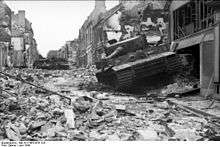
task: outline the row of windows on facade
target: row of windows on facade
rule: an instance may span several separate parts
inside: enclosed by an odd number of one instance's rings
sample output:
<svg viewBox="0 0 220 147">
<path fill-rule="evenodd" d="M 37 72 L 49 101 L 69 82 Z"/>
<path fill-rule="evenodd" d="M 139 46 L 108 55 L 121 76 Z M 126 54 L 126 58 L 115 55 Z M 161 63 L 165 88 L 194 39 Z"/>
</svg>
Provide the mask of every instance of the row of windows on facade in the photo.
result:
<svg viewBox="0 0 220 147">
<path fill-rule="evenodd" d="M 174 39 L 178 39 L 185 36 L 192 34 L 207 28 L 213 25 L 215 21 L 215 17 L 213 8 L 208 6 L 207 4 L 208 0 L 191 0 L 190 2 L 184 5 L 175 11 L 174 11 L 173 15 L 174 25 Z"/>
</svg>

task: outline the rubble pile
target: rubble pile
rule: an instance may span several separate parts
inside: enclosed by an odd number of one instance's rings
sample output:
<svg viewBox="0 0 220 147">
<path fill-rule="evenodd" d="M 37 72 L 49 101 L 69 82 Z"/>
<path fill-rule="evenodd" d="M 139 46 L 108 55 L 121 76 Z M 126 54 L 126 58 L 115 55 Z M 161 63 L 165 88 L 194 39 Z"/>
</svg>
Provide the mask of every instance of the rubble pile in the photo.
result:
<svg viewBox="0 0 220 147">
<path fill-rule="evenodd" d="M 185 76 L 178 75 L 175 79 L 173 84 L 170 84 L 165 87 L 160 91 L 161 95 L 165 96 L 173 94 L 175 95 L 175 94 L 179 95 L 178 94 L 186 92 L 194 89 L 198 89 L 200 87 L 199 82 L 200 81 L 196 78 L 189 75 L 183 75 Z"/>
<path fill-rule="evenodd" d="M 193 88 L 192 86 L 187 86 L 189 85 L 181 86 L 177 84 L 179 83 L 173 83 L 175 84 L 171 84 L 165 87 L 165 88 L 161 90 L 162 95 L 166 95 L 174 93 L 179 93 L 189 90 Z"/>
<path fill-rule="evenodd" d="M 95 75 L 95 74 L 97 70 L 95 67 L 96 66 L 91 66 L 88 68 L 84 68 L 76 69 L 77 72 L 71 72 L 71 76 L 75 78 L 72 80 L 76 80 L 78 81 L 77 85 L 79 88 L 80 89 L 85 89 L 89 91 L 98 90 L 96 91 L 104 90 L 108 90 L 108 92 L 111 88 L 107 86 L 103 85 L 100 83 L 98 83 L 97 79 Z"/>
<path fill-rule="evenodd" d="M 214 123 L 181 110 L 174 106 L 169 104 L 165 99 L 161 101 L 153 100 L 149 100 L 151 96 L 145 96 L 141 98 L 136 98 L 131 96 L 119 95 L 115 95 L 111 93 L 104 93 L 100 91 L 96 91 L 90 92 L 83 90 L 72 88 L 77 85 L 71 85 L 71 79 L 78 79 L 78 82 L 86 83 L 89 81 L 94 82 L 91 77 L 94 76 L 92 69 L 85 70 L 65 71 L 27 70 L 17 70 L 16 69 L 6 72 L 19 77 L 28 80 L 38 85 L 46 85 L 50 82 L 50 88 L 62 93 L 63 89 L 69 91 L 64 94 L 72 98 L 70 105 L 61 97 L 9 78 L 1 77 L 1 82 L 3 89 L 8 91 L 12 94 L 2 92 L 0 99 L 0 140 L 29 141 L 63 141 L 76 140 L 81 141 L 88 140 L 86 141 L 122 140 L 120 141 L 133 140 L 209 140 L 210 136 L 215 137 L 219 134 L 219 130 Z M 69 82 L 60 82 L 61 79 L 67 80 Z M 60 83 L 58 87 L 57 81 Z M 82 95 L 77 94 L 77 92 Z"/>
</svg>

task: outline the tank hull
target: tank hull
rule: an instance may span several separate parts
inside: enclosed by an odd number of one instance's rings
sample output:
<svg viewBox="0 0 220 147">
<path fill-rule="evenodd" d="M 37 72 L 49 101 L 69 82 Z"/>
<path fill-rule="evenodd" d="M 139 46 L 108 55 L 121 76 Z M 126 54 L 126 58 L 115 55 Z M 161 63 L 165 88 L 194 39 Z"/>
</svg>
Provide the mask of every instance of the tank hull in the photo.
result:
<svg viewBox="0 0 220 147">
<path fill-rule="evenodd" d="M 133 62 L 130 62 L 109 68 L 105 68 L 104 70 L 99 70 L 96 74 L 96 76 L 99 82 L 112 87 L 117 90 L 128 90 L 134 87 L 134 85 L 138 85 L 140 81 L 147 80 L 145 81 L 150 81 L 150 79 L 157 78 L 157 77 L 161 79 L 161 81 L 166 80 L 167 79 L 163 79 L 164 75 L 170 76 L 174 75 L 179 72 L 182 68 L 182 64 L 181 59 L 178 55 L 172 52 L 164 52 L 144 59 L 140 59 Z"/>
</svg>

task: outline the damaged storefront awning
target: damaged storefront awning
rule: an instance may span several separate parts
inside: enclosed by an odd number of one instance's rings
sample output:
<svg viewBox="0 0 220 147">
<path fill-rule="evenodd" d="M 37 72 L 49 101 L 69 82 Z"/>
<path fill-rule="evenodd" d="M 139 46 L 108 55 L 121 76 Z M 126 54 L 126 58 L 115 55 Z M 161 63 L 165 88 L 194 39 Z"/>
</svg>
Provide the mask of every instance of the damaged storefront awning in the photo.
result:
<svg viewBox="0 0 220 147">
<path fill-rule="evenodd" d="M 178 50 L 192 46 L 196 45 L 201 43 L 201 42 L 214 40 L 214 35 L 213 33 L 210 33 L 206 34 L 202 34 L 192 37 L 187 38 L 177 42 L 178 44 L 176 48 L 176 50 Z"/>
<path fill-rule="evenodd" d="M 193 37 L 194 38 L 191 37 L 183 40 L 179 42 L 179 43 L 176 49 L 178 50 L 181 49 L 189 47 L 194 45 L 199 44 L 201 43 L 203 38 L 204 38 L 204 36 L 202 33 L 201 35 Z"/>
</svg>

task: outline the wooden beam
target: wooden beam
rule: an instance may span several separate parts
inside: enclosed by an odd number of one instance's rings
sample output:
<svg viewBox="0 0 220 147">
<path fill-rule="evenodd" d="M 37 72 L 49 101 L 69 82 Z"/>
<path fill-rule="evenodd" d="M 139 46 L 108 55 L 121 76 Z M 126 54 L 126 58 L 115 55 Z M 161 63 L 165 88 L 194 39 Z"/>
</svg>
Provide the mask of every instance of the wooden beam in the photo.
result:
<svg viewBox="0 0 220 147">
<path fill-rule="evenodd" d="M 168 103 L 176 106 L 183 110 L 191 113 L 199 117 L 200 117 L 211 120 L 214 119 L 220 120 L 220 117 L 209 113 L 205 112 L 201 110 L 190 107 L 182 104 L 173 100 L 169 100 L 171 99 L 167 100 Z"/>
</svg>

